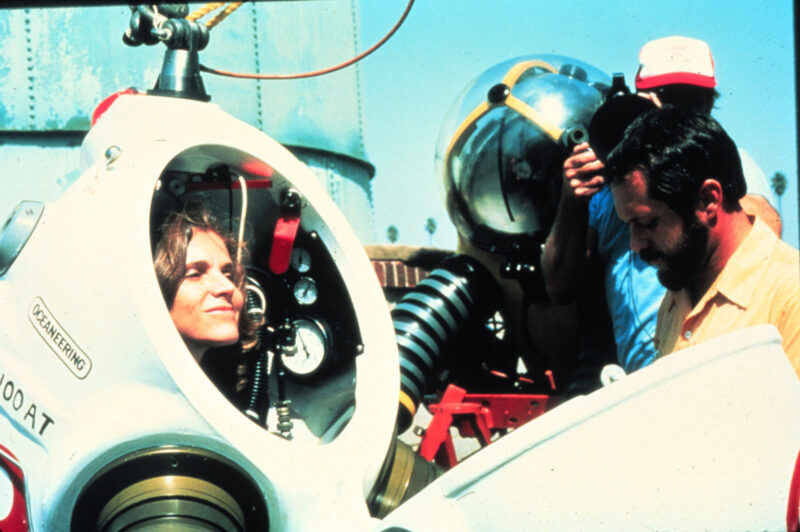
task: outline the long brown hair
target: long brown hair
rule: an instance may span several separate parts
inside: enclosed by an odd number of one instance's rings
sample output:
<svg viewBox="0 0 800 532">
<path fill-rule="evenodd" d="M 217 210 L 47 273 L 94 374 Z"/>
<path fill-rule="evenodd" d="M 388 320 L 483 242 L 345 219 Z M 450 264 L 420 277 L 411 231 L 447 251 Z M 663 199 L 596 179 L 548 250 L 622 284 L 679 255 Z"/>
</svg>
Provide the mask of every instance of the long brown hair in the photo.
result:
<svg viewBox="0 0 800 532">
<path fill-rule="evenodd" d="M 241 245 L 230 234 L 223 230 L 211 213 L 202 204 L 187 204 L 182 210 L 169 213 L 160 227 L 160 236 L 154 248 L 153 260 L 158 282 L 167 306 L 171 309 L 179 286 L 185 274 L 187 248 L 195 231 L 207 231 L 216 233 L 223 241 L 234 265 L 234 283 L 245 296 L 245 284 L 246 278 L 243 263 L 237 260 L 237 252 Z M 254 340 L 255 325 L 249 319 L 245 308 L 239 318 L 240 344 L 245 348 L 251 347 Z"/>
</svg>

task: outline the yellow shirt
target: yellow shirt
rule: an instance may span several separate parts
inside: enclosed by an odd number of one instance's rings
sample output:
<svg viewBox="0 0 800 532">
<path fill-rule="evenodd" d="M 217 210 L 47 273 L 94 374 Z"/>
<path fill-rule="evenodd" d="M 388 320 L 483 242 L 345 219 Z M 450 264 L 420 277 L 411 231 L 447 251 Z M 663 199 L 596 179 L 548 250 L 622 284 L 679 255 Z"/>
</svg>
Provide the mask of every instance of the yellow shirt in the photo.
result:
<svg viewBox="0 0 800 532">
<path fill-rule="evenodd" d="M 692 309 L 687 290 L 667 291 L 658 313 L 654 343 L 659 356 L 692 346 L 734 330 L 759 324 L 772 323 L 781 333 L 783 349 L 800 377 L 800 255 L 797 250 L 782 241 L 757 217 L 751 231 L 734 252 L 710 288 Z"/>
</svg>

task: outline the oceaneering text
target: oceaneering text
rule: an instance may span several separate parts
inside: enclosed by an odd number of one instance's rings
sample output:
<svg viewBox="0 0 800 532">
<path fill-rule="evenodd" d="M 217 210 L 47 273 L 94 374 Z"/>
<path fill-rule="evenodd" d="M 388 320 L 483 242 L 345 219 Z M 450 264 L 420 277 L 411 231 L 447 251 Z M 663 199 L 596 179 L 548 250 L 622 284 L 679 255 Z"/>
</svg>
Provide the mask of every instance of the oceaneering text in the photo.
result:
<svg viewBox="0 0 800 532">
<path fill-rule="evenodd" d="M 84 379 L 91 370 L 92 364 L 89 358 L 63 329 L 40 298 L 36 296 L 29 309 L 29 319 L 39 334 L 52 350 L 72 373 L 79 379 Z"/>
</svg>

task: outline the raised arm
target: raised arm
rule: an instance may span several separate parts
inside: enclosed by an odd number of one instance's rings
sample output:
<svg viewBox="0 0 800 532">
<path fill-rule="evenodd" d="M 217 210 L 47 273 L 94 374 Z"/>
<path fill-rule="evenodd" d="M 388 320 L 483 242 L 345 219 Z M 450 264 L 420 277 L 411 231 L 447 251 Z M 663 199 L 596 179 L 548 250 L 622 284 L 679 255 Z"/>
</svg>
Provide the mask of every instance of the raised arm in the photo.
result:
<svg viewBox="0 0 800 532">
<path fill-rule="evenodd" d="M 603 166 L 586 142 L 575 146 L 572 154 L 564 161 L 562 191 L 556 218 L 546 241 L 542 256 L 542 269 L 549 297 L 557 303 L 568 303 L 575 299 L 575 295 L 586 276 L 588 268 L 589 254 L 593 249 L 593 237 L 597 236 L 588 226 L 588 200 L 603 187 L 604 180 L 601 173 Z"/>
</svg>

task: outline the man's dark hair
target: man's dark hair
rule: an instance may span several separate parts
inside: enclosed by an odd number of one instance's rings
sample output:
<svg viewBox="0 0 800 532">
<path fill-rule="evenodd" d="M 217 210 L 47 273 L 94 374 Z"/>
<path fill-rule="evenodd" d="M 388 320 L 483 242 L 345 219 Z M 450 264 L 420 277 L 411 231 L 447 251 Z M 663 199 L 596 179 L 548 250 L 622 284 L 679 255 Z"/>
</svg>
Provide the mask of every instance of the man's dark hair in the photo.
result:
<svg viewBox="0 0 800 532">
<path fill-rule="evenodd" d="M 709 88 L 688 84 L 666 84 L 649 90 L 657 94 L 662 104 L 677 105 L 684 107 L 688 107 L 710 115 L 719 94 L 714 88 Z"/>
<path fill-rule="evenodd" d="M 660 108 L 654 108 L 640 115 L 626 128 L 623 138 L 611 152 L 606 162 L 606 175 L 612 185 L 621 182 L 627 173 L 636 168 L 646 170 L 648 195 L 651 199 L 665 202 L 673 210 L 686 220 L 694 210 L 696 198 L 702 183 L 707 179 L 714 179 L 720 183 L 723 191 L 723 206 L 727 211 L 738 210 L 738 202 L 746 193 L 746 185 L 739 155 L 735 144 L 715 119 L 705 113 L 678 106 L 666 105 Z"/>
</svg>

